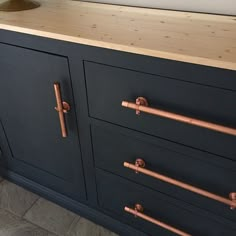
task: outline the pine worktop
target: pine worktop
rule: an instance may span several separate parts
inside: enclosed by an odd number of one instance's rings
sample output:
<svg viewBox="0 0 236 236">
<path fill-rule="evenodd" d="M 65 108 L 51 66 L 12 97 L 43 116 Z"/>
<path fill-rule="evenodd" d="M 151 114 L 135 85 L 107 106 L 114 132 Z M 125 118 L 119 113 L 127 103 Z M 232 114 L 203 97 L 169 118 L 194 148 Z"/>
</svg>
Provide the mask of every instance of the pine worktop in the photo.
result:
<svg viewBox="0 0 236 236">
<path fill-rule="evenodd" d="M 232 70 L 236 70 L 236 16 L 225 16 L 206 14 L 150 9 L 92 3 L 63 0 L 39 0 L 41 7 L 33 10 L 18 12 L 0 12 L 0 29 L 4 29 L 19 32 L 51 38 L 66 41 L 111 49 L 179 61 L 228 69 Z"/>
</svg>

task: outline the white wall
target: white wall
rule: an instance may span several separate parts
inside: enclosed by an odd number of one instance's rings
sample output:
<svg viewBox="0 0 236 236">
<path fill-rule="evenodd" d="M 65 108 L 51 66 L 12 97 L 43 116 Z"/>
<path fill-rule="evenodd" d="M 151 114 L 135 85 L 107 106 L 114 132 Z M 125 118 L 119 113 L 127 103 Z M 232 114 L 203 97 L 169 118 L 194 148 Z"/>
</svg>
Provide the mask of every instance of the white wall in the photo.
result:
<svg viewBox="0 0 236 236">
<path fill-rule="evenodd" d="M 179 10 L 193 11 L 200 12 L 216 13 L 223 14 L 236 15 L 236 0 L 88 0 L 86 1 L 98 2 L 109 3 L 127 5 L 140 6 L 156 8 Z"/>
</svg>

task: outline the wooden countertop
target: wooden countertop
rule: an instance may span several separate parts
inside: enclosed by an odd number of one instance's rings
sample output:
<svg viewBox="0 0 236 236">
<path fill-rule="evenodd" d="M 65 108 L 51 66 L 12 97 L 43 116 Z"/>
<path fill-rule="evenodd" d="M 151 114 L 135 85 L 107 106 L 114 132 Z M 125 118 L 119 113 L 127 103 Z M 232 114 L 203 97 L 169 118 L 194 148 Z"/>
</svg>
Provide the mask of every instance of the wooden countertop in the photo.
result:
<svg viewBox="0 0 236 236">
<path fill-rule="evenodd" d="M 6 12 L 0 12 L 0 29 L 4 29 L 51 38 L 83 44 L 90 45 L 122 51 L 174 60 L 228 69 L 236 70 L 236 16 L 222 16 L 206 14 L 192 13 L 128 7 L 64 0 L 38 0 L 42 5 L 40 8 L 28 11 L 16 12 L 12 13 Z"/>
</svg>

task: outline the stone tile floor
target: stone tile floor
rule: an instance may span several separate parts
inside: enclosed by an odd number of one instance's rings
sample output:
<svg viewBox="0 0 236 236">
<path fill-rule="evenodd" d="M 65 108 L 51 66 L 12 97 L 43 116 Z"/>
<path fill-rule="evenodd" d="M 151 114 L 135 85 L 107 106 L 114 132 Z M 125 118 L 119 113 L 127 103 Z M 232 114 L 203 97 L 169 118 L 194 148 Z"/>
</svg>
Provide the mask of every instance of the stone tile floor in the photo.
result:
<svg viewBox="0 0 236 236">
<path fill-rule="evenodd" d="M 114 233 L 81 217 L 61 207 L 38 196 L 0 177 L 0 236 L 119 236 Z"/>
</svg>

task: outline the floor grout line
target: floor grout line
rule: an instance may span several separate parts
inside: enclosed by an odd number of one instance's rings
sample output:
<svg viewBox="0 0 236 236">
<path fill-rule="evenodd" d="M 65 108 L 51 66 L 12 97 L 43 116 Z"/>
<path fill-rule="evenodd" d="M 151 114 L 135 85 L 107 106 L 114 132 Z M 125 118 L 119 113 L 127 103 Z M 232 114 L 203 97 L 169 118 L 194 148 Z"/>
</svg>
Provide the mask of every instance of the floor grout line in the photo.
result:
<svg viewBox="0 0 236 236">
<path fill-rule="evenodd" d="M 69 235 L 68 234 L 71 230 L 73 228 L 72 225 L 75 224 L 74 227 L 75 227 L 82 217 L 77 214 L 76 215 L 72 222 L 68 228 L 68 229 L 65 235 Z"/>
<path fill-rule="evenodd" d="M 27 219 L 24 218 L 22 219 L 29 223 L 40 229 L 41 229 L 47 232 L 55 235 L 56 236 L 61 236 L 59 235 L 54 232 L 50 231 L 49 230 L 42 227 L 34 223 L 27 220 Z"/>
<path fill-rule="evenodd" d="M 36 198 L 33 202 L 24 212 L 24 213 L 18 215 L 15 213 L 10 211 L 10 210 L 0 207 L 0 209 L 1 209 L 7 212 L 11 215 L 17 217 L 22 223 L 25 222 L 30 224 L 31 225 L 32 225 L 38 229 L 42 230 L 49 234 L 51 234 L 57 236 L 67 236 L 71 235 L 71 232 L 73 232 L 73 229 L 76 228 L 77 224 L 84 218 L 79 215 L 79 214 L 74 213 L 75 214 L 74 218 L 67 228 L 65 228 L 65 232 L 62 234 L 61 234 L 58 232 L 54 232 L 49 229 L 45 228 L 43 228 L 45 227 L 37 224 L 37 223 L 29 221 L 31 220 L 26 218 L 25 218 L 28 212 L 30 212 L 40 199 L 44 199 L 48 201 L 48 200 L 42 197 L 37 194 L 35 194 L 32 192 L 36 197 Z M 0 180 L 0 187 L 4 181 L 8 181 L 4 178 Z M 61 206 L 51 201 L 48 202 L 50 202 L 57 205 L 57 206 L 61 207 Z M 73 213 L 73 212 L 63 207 L 62 208 L 67 210 Z M 99 229 L 99 236 L 101 236 L 100 233 L 101 233 Z M 101 225 L 95 224 L 99 226 Z M 30 192 L 32 191 L 27 190 Z M 18 185 L 16 184 L 15 184 L 16 186 Z"/>
<path fill-rule="evenodd" d="M 26 214 L 30 211 L 37 202 L 38 200 L 39 202 L 40 196 L 36 195 L 37 196 L 39 197 L 31 204 L 31 205 L 24 213 L 23 215 L 22 213 L 22 218 L 24 219 L 26 218 L 24 218 Z"/>
<path fill-rule="evenodd" d="M 50 231 L 49 230 L 44 228 L 39 225 L 36 224 L 25 218 L 24 218 L 27 213 L 31 210 L 40 199 L 41 199 L 43 198 L 37 195 L 38 196 L 38 200 L 37 198 L 23 215 L 22 218 L 22 219 L 31 224 L 43 230 L 53 234 L 56 236 L 60 236 L 54 232 Z"/>
<path fill-rule="evenodd" d="M 25 212 L 20 216 L 9 210 L 1 207 L 0 208 L 1 209 L 18 218 L 20 219 L 18 220 L 24 221 L 36 227 L 49 233 L 51 233 L 55 235 L 56 236 L 60 236 L 54 232 L 49 231 L 49 230 L 42 227 L 30 221 L 23 217 L 25 217 L 25 216 L 41 198 L 39 195 L 35 194 L 37 197 L 37 198 Z M 0 186 L 4 181 L 8 181 L 4 179 L 1 179 L 0 182 Z"/>
<path fill-rule="evenodd" d="M 20 219 L 18 220 L 24 221 L 34 226 L 47 232 L 50 233 L 54 234 L 56 236 L 60 236 L 54 232 L 50 231 L 49 230 L 42 227 L 24 218 L 22 217 L 24 216 L 20 216 L 15 214 L 7 209 L 5 209 L 0 207 L 1 210 L 5 211 L 11 215 L 12 215 L 16 217 Z M 34 202 L 36 203 L 39 199 L 38 199 Z"/>
</svg>

